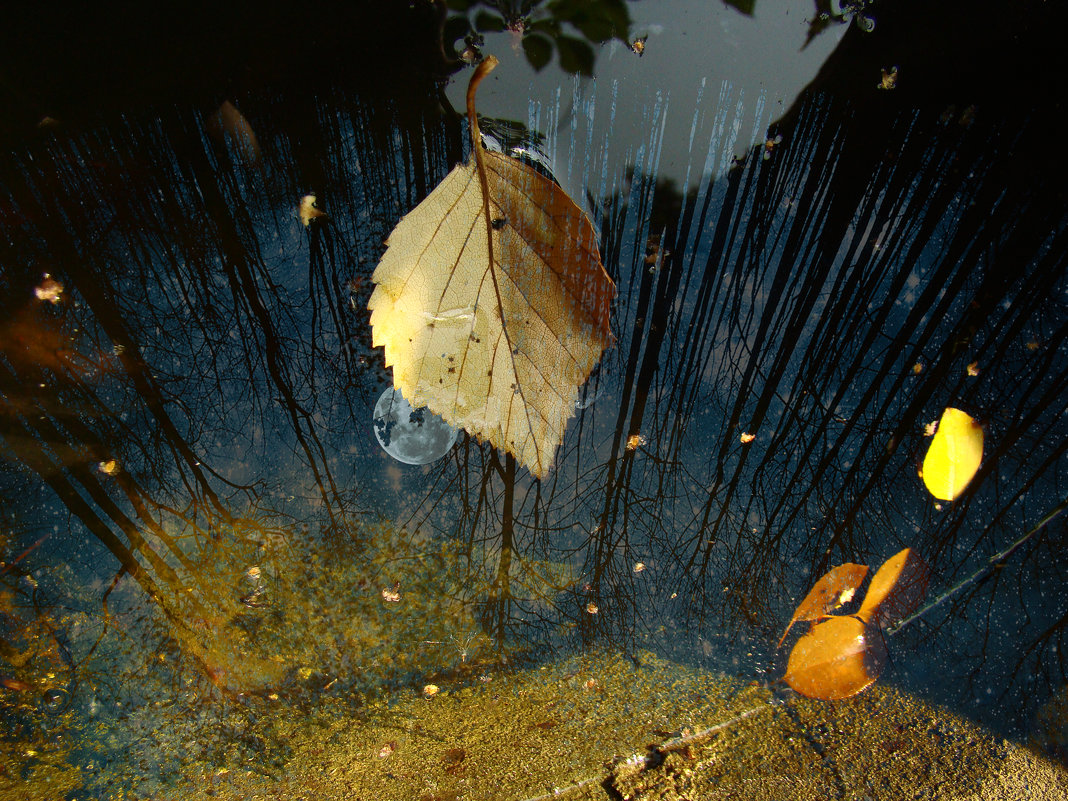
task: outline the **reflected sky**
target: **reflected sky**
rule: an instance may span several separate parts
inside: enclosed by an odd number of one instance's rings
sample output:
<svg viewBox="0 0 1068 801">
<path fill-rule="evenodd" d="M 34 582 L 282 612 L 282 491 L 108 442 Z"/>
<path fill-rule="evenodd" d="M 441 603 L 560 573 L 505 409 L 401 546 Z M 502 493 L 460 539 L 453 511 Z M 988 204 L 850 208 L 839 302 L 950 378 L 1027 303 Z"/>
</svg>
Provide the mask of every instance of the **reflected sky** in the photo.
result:
<svg viewBox="0 0 1068 801">
<path fill-rule="evenodd" d="M 534 71 L 513 33 L 485 34 L 484 52 L 493 52 L 502 62 L 480 89 L 480 104 L 489 116 L 522 121 L 544 136 L 546 154 L 555 176 L 573 197 L 584 197 L 586 191 L 605 192 L 606 172 L 647 159 L 655 160 L 658 175 L 681 186 L 705 172 L 722 173 L 764 135 L 769 122 L 785 113 L 850 26 L 836 23 L 805 47 L 813 3 L 803 0 L 780 3 L 756 3 L 753 16 L 743 15 L 725 3 L 668 2 L 631 4 L 633 39 L 647 37 L 640 56 L 616 39 L 598 52 L 595 77 L 561 81 L 559 70 Z M 464 109 L 465 82 L 457 79 L 445 91 L 454 108 Z M 705 146 L 713 138 L 719 143 L 716 151 L 706 155 Z"/>
</svg>

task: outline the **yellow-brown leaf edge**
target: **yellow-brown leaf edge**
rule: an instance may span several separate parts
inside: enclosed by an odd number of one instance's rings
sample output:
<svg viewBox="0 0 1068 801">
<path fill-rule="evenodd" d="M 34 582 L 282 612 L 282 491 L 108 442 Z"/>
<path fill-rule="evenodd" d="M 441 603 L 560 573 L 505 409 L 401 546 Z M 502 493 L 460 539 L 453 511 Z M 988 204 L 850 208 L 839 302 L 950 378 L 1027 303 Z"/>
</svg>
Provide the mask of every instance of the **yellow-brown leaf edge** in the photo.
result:
<svg viewBox="0 0 1068 801">
<path fill-rule="evenodd" d="M 910 548 L 905 548 L 887 560 L 874 575 L 862 604 L 856 616 L 867 624 L 882 628 L 895 621 L 905 618 L 918 608 L 926 593 L 929 574 L 929 566 Z"/>
<path fill-rule="evenodd" d="M 794 624 L 799 621 L 816 621 L 826 616 L 832 611 L 852 599 L 856 590 L 862 583 L 868 572 L 868 566 L 851 563 L 844 563 L 827 572 L 815 584 L 796 609 L 777 646 L 780 647 Z"/>
<path fill-rule="evenodd" d="M 376 286 L 369 303 L 374 346 L 384 345 L 386 365 L 393 368 L 394 384 L 414 407 L 427 406 L 446 421 L 510 453 L 538 479 L 547 476 L 581 386 L 613 339 L 608 318 L 616 288 L 601 264 L 595 230 L 586 216 L 556 184 L 518 161 L 482 148 L 474 102 L 477 85 L 498 63 L 491 55 L 475 71 L 466 94 L 473 149 L 468 162 L 453 169 L 422 203 L 400 221 L 387 241 L 387 249 L 373 276 Z"/>
</svg>

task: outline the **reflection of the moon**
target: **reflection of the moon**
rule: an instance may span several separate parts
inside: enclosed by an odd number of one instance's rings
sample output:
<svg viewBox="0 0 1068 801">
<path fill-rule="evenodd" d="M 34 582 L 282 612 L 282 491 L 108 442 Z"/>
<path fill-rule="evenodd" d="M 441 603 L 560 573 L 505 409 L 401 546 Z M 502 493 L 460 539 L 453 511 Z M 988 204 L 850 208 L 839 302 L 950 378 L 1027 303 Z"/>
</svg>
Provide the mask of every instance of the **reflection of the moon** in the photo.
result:
<svg viewBox="0 0 1068 801">
<path fill-rule="evenodd" d="M 374 411 L 374 429 L 376 437 L 385 451 L 398 461 L 415 465 L 428 464 L 444 456 L 452 447 L 456 440 L 457 430 L 426 408 L 413 409 L 398 389 L 387 388 L 377 402 Z"/>
</svg>

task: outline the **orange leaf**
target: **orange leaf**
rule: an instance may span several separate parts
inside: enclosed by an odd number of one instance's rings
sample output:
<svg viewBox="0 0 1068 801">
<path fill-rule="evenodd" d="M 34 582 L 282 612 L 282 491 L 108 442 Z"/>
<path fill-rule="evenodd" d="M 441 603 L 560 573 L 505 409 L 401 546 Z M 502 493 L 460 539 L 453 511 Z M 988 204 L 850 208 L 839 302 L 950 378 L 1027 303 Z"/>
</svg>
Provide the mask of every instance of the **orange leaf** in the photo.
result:
<svg viewBox="0 0 1068 801">
<path fill-rule="evenodd" d="M 819 623 L 796 643 L 791 653 L 784 679 L 794 690 L 805 696 L 821 700 L 835 700 L 850 697 L 865 689 L 878 678 L 886 661 L 887 654 L 882 636 L 875 628 L 852 616 L 836 616 Z"/>
<path fill-rule="evenodd" d="M 796 609 L 777 647 L 781 647 L 782 643 L 793 624 L 799 621 L 819 620 L 838 607 L 852 599 L 853 594 L 863 581 L 868 571 L 868 567 L 864 565 L 845 563 L 830 570 L 820 578 Z"/>
<path fill-rule="evenodd" d="M 883 627 L 888 623 L 906 617 L 918 607 L 926 592 L 929 571 L 927 565 L 910 548 L 906 548 L 882 564 L 873 578 L 865 598 L 856 616 L 873 627 Z"/>
</svg>

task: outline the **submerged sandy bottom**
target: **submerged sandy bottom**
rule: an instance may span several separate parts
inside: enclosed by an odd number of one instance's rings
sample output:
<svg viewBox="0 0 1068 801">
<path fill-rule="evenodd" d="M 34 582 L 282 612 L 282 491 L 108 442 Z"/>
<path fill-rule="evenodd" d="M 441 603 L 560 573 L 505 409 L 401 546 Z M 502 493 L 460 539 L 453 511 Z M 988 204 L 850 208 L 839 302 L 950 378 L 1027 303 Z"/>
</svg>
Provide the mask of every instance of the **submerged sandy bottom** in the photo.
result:
<svg viewBox="0 0 1068 801">
<path fill-rule="evenodd" d="M 948 710 L 935 707 L 880 684 L 853 699 L 835 703 L 817 702 L 670 663 L 644 653 L 634 659 L 594 654 L 509 673 L 493 669 L 440 682 L 431 696 L 417 686 L 356 716 L 344 712 L 345 699 L 324 697 L 300 710 L 285 701 L 263 699 L 260 720 L 284 758 L 269 766 L 187 763 L 180 778 L 152 792 L 151 798 L 174 799 L 442 801 L 458 799 L 700 799 L 704 798 L 773 799 L 1039 799 L 1068 797 L 1068 770 L 1027 747 L 1004 740 Z M 116 797 L 126 797 L 116 774 Z"/>
</svg>

